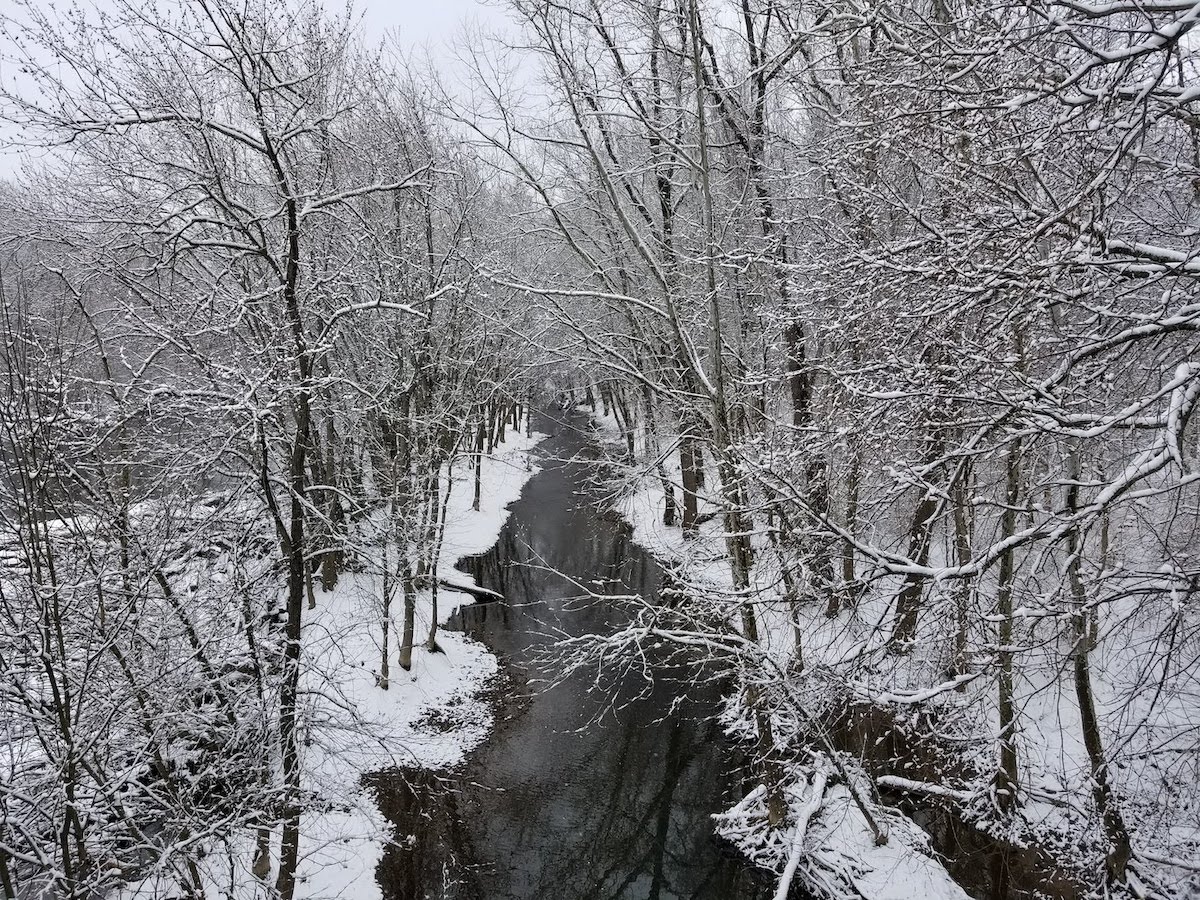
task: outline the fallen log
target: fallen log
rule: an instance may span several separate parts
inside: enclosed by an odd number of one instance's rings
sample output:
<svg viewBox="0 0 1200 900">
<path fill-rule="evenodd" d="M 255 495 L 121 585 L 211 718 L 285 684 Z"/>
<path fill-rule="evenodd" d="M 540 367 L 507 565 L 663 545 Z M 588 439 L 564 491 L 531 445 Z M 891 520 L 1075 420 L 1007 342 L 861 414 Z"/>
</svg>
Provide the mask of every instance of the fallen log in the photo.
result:
<svg viewBox="0 0 1200 900">
<path fill-rule="evenodd" d="M 443 578 L 439 578 L 438 582 L 441 587 L 450 590 L 469 594 L 482 601 L 488 601 L 505 600 L 504 595 L 498 592 L 475 585 L 462 582 L 453 582 Z"/>
</svg>

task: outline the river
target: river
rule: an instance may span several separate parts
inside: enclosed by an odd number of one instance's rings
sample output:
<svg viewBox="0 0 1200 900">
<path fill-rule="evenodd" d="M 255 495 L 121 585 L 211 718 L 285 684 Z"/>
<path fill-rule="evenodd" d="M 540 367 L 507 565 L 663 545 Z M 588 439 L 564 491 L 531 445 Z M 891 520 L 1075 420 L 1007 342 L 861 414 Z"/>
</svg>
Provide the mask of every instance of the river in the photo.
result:
<svg viewBox="0 0 1200 900">
<path fill-rule="evenodd" d="M 493 550 L 462 563 L 484 586 L 502 593 L 506 600 L 465 606 L 447 626 L 464 630 L 497 652 L 506 675 L 498 694 L 500 713 L 496 730 L 459 773 L 441 777 L 411 772 L 380 773 L 370 779 L 382 809 L 395 826 L 397 845 L 388 849 L 376 873 L 385 898 L 399 900 L 498 900 L 537 898 L 560 900 L 754 900 L 772 896 L 771 883 L 714 836 L 710 816 L 735 802 L 744 792 L 738 755 L 712 719 L 719 707 L 721 683 L 698 668 L 665 668 L 649 683 L 640 670 L 577 673 L 549 687 L 559 668 L 552 652 L 556 637 L 612 633 L 626 620 L 619 603 L 580 600 L 579 582 L 598 594 L 658 597 L 663 575 L 655 560 L 630 540 L 630 528 L 604 508 L 602 489 L 592 481 L 598 470 L 598 453 L 583 416 L 574 413 L 567 422 L 543 421 L 538 426 L 552 435 L 538 447 L 543 470 L 527 484 Z"/>
</svg>

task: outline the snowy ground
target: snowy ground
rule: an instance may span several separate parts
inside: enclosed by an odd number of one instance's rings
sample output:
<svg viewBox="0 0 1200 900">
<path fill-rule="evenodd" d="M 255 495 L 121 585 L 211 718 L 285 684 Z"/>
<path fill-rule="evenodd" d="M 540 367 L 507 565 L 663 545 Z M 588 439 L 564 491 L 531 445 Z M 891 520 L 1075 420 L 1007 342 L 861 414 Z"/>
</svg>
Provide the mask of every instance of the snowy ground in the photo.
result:
<svg viewBox="0 0 1200 900">
<path fill-rule="evenodd" d="M 380 900 L 381 892 L 374 873 L 393 830 L 360 782 L 363 775 L 398 766 L 450 770 L 486 737 L 493 723 L 491 707 L 480 695 L 497 672 L 497 659 L 481 644 L 457 632 L 438 630 L 439 653 L 430 653 L 423 645 L 431 620 L 431 595 L 425 592 L 418 600 L 412 671 L 406 672 L 395 664 L 404 603 L 396 597 L 391 607 L 390 684 L 386 691 L 380 688 L 382 580 L 369 564 L 362 573 L 345 572 L 332 592 L 316 591 L 316 609 L 304 611 L 302 692 L 307 697 L 303 788 L 312 794 L 312 810 L 303 820 L 296 896 L 305 900 Z M 474 584 L 471 576 L 453 568 L 462 557 L 485 552 L 494 544 L 508 515 L 508 508 L 537 470 L 530 452 L 545 435 L 512 432 L 483 463 L 480 511 L 472 511 L 473 475 L 466 461 L 455 468 L 438 570 L 440 577 L 453 583 Z M 267 879 L 252 875 L 250 836 L 244 834 L 237 847 L 215 848 L 203 870 L 208 898 L 247 900 L 271 894 L 275 868 Z M 161 896 L 172 878 L 165 872 L 122 891 L 122 900 Z M 441 587 L 437 615 L 440 625 L 472 596 Z"/>
<path fill-rule="evenodd" d="M 347 898 L 373 900 L 381 895 L 373 873 L 391 829 L 358 782 L 362 775 L 393 766 L 415 766 L 439 769 L 453 767 L 484 739 L 493 724 L 491 708 L 479 695 L 497 671 L 497 659 L 481 644 L 457 632 L 439 631 L 440 653 L 429 653 L 422 644 L 415 648 L 411 672 L 397 668 L 393 646 L 389 690 L 377 687 L 380 658 L 379 597 L 382 589 L 377 575 L 344 575 L 333 592 L 317 595 L 317 607 L 305 626 L 305 649 L 315 664 L 309 669 L 322 684 L 309 684 L 354 713 L 354 729 L 319 728 L 307 766 L 310 787 L 344 808 L 310 817 L 304 824 L 298 896 L 308 898 Z M 472 577 L 453 568 L 462 557 L 484 552 L 494 544 L 508 515 L 508 508 L 537 469 L 530 461 L 530 450 L 545 436 L 510 433 L 483 465 L 480 511 L 472 510 L 471 472 L 465 464 L 455 472 L 438 572 L 447 580 L 474 583 Z M 471 595 L 440 589 L 437 618 L 443 624 Z M 428 631 L 431 615 L 429 594 L 419 598 L 416 635 L 419 641 Z M 455 723 L 446 730 L 421 723 L 434 712 Z M 401 603 L 393 604 L 392 640 L 400 634 Z"/>
</svg>

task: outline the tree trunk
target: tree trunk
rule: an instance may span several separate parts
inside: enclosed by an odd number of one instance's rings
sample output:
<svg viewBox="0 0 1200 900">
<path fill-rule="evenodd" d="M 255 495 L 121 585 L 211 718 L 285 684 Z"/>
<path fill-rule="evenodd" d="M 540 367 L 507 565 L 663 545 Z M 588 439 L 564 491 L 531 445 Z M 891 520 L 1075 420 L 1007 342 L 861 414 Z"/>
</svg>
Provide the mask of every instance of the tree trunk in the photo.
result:
<svg viewBox="0 0 1200 900">
<path fill-rule="evenodd" d="M 889 640 L 889 647 L 893 652 L 906 653 L 916 636 L 923 593 L 925 577 L 918 574 L 907 574 L 898 595 L 892 635 Z M 931 530 L 938 506 L 937 499 L 931 492 L 925 492 L 917 504 L 909 530 L 908 543 L 908 555 L 917 565 L 924 566 L 928 561 Z"/>
<path fill-rule="evenodd" d="M 955 535 L 954 539 L 956 562 L 960 567 L 969 565 L 972 559 L 971 512 L 969 508 L 969 493 L 971 473 L 970 460 L 964 462 L 951 488 L 951 500 L 953 507 Z M 958 580 L 955 593 L 955 629 L 953 667 L 951 674 L 955 676 L 965 674 L 969 667 L 968 654 L 969 620 L 973 584 L 971 577 L 963 577 Z M 957 686 L 956 691 L 964 692 L 967 686 L 965 682 Z"/>
<path fill-rule="evenodd" d="M 1075 642 L 1072 655 L 1075 689 L 1079 707 L 1084 741 L 1090 763 L 1092 794 L 1102 820 L 1108 845 L 1106 857 L 1106 880 L 1109 885 L 1125 883 L 1132 852 L 1129 834 L 1120 811 L 1118 800 L 1110 779 L 1090 677 L 1090 642 L 1088 632 L 1087 597 L 1081 574 L 1082 536 L 1074 527 L 1068 534 L 1068 555 L 1067 572 L 1072 599 Z M 1078 448 L 1072 448 L 1068 457 L 1067 513 L 1072 516 L 1078 508 L 1078 489 L 1081 475 Z"/>
<path fill-rule="evenodd" d="M 646 435 L 647 453 L 657 460 L 656 473 L 662 487 L 664 495 L 663 516 L 662 520 L 665 527 L 673 527 L 676 523 L 677 513 L 673 486 L 667 475 L 666 468 L 660 457 L 661 451 L 661 442 L 659 441 L 653 394 L 649 384 L 642 382 Z"/>
<path fill-rule="evenodd" d="M 897 598 L 893 631 L 889 641 L 889 650 L 898 653 L 906 653 L 916 637 L 926 576 L 915 573 L 906 574 Z M 926 485 L 915 509 L 908 533 L 908 557 L 919 566 L 925 566 L 928 562 L 934 522 L 939 506 L 939 493 L 932 485 Z M 927 478 L 930 469 L 942 455 L 946 443 L 941 425 L 932 425 L 922 459 Z"/>
<path fill-rule="evenodd" d="M 387 538 L 385 534 L 382 563 L 382 614 L 381 618 L 382 632 L 382 648 L 380 670 L 378 685 L 384 691 L 389 690 L 389 642 L 392 583 L 390 575 L 390 564 Z"/>
<path fill-rule="evenodd" d="M 446 522 L 446 515 L 453 485 L 453 455 L 447 460 L 447 475 L 444 495 L 437 501 L 437 492 L 439 488 L 439 477 L 435 476 L 434 487 L 436 507 L 435 520 L 436 531 L 434 544 L 430 556 L 431 564 L 430 568 L 431 612 L 430 632 L 426 644 L 429 652 L 441 652 L 437 641 L 438 619 L 438 593 L 439 589 L 438 564 Z"/>
<path fill-rule="evenodd" d="M 297 706 L 299 695 L 302 614 L 305 598 L 305 583 L 307 566 L 305 525 L 306 457 L 310 442 L 312 382 L 312 359 L 308 347 L 298 293 L 301 259 L 298 203 L 293 196 L 276 150 L 268 146 L 268 153 L 285 200 L 288 242 L 283 297 L 286 314 L 291 329 L 299 390 L 296 395 L 295 419 L 296 427 L 289 464 L 290 514 L 287 555 L 287 598 L 283 676 L 280 683 L 279 731 L 284 792 L 280 863 L 276 884 L 279 900 L 293 900 L 296 883 L 296 869 L 299 861 L 301 764 L 297 726 Z"/>
<path fill-rule="evenodd" d="M 696 521 L 698 514 L 696 459 L 694 451 L 695 442 L 689 433 L 680 436 L 679 447 L 683 502 L 682 527 L 685 537 L 694 537 L 697 529 Z"/>
<path fill-rule="evenodd" d="M 405 548 L 400 547 L 400 573 L 404 602 L 404 610 L 403 629 L 401 643 L 399 650 L 398 663 L 404 671 L 411 671 L 412 665 L 412 654 L 415 636 L 415 618 L 416 590 L 411 563 Z"/>
<path fill-rule="evenodd" d="M 851 447 L 849 451 L 849 463 L 846 484 L 847 489 L 844 527 L 849 535 L 855 536 L 857 524 L 859 499 L 860 457 L 857 447 Z M 843 540 L 842 573 L 843 603 L 849 607 L 854 604 L 858 589 L 857 584 L 856 555 L 855 546 L 851 540 Z"/>
<path fill-rule="evenodd" d="M 481 494 L 481 475 L 484 456 L 485 430 L 482 419 L 476 429 L 474 482 L 472 508 L 475 512 L 480 510 Z"/>
<path fill-rule="evenodd" d="M 1014 551 L 1011 547 L 1002 552 L 999 562 L 997 601 L 997 613 L 999 620 L 997 648 L 999 664 L 998 689 L 999 738 L 1000 742 L 999 763 L 995 781 L 995 789 L 998 806 L 1002 812 L 1009 812 L 1018 805 L 1019 773 L 1016 739 L 1017 726 L 1014 694 L 1013 651 L 1014 628 L 1013 615 Z M 1006 480 L 1005 503 L 1001 521 L 1001 541 L 1006 540 L 1015 534 L 1017 515 L 1016 505 L 1020 492 L 1020 462 L 1021 442 L 1015 438 L 1006 450 Z"/>
<path fill-rule="evenodd" d="M 325 416 L 324 452 L 323 456 L 328 540 L 329 544 L 321 558 L 321 580 L 323 591 L 333 591 L 344 564 L 343 534 L 346 515 L 338 488 L 337 439 L 333 413 L 330 409 Z M 328 362 L 324 366 L 328 374 Z"/>
<path fill-rule="evenodd" d="M 744 499 L 736 470 L 728 456 L 730 445 L 730 417 L 726 394 L 721 331 L 721 314 L 716 273 L 717 250 L 710 176 L 706 105 L 702 85 L 698 0 L 689 2 L 692 68 L 696 87 L 696 105 L 703 219 L 706 242 L 706 284 L 709 308 L 712 424 L 716 460 L 725 515 L 726 540 L 734 589 L 739 597 L 744 634 L 748 641 L 757 645 L 759 637 L 755 613 L 747 595 L 750 582 L 751 550 L 749 536 L 743 519 Z M 751 674 L 747 682 L 746 695 L 756 720 L 764 785 L 766 789 L 769 823 L 773 828 L 782 823 L 786 811 L 781 768 L 778 760 L 769 712 Z M 697 453 L 693 449 L 693 466 L 698 470 Z"/>
</svg>

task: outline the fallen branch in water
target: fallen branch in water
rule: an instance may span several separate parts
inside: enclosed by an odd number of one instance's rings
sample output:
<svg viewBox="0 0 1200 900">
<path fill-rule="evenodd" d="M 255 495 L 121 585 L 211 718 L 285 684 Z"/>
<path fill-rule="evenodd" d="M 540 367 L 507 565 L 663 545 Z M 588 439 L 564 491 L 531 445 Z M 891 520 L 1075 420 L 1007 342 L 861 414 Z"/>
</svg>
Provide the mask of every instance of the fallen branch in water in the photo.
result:
<svg viewBox="0 0 1200 900">
<path fill-rule="evenodd" d="M 452 582 L 444 578 L 439 578 L 438 582 L 440 586 L 446 589 L 472 595 L 479 599 L 488 600 L 505 600 L 504 595 L 498 592 L 475 585 L 462 582 Z"/>
</svg>

